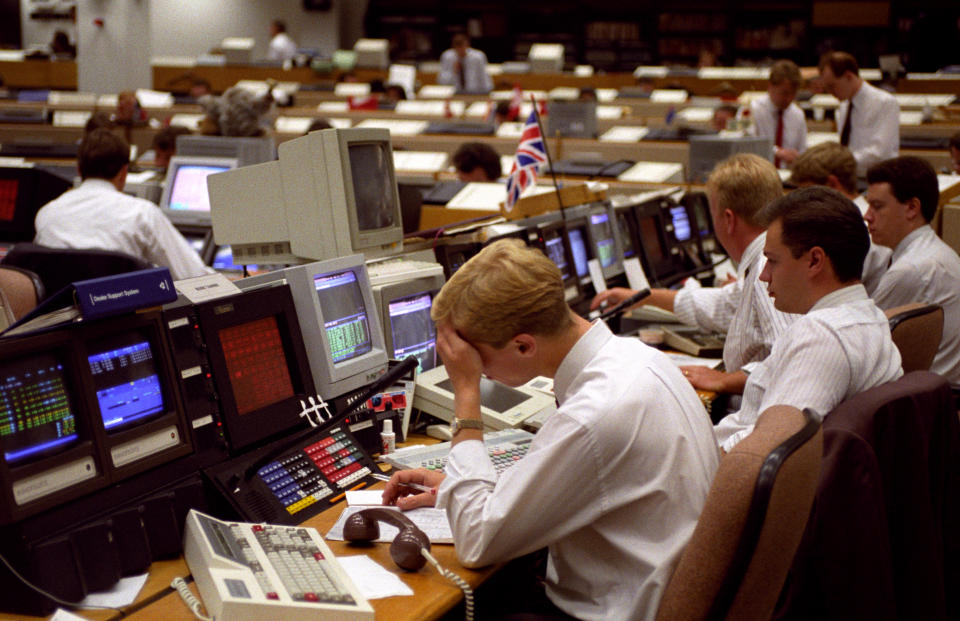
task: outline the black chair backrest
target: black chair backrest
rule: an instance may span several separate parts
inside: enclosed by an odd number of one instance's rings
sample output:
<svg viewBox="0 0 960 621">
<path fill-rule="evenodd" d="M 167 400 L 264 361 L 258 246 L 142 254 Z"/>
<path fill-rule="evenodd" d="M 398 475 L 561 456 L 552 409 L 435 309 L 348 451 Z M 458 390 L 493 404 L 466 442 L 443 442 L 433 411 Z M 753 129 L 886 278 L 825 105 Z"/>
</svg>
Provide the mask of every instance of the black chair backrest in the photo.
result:
<svg viewBox="0 0 960 621">
<path fill-rule="evenodd" d="M 125 253 L 113 251 L 92 249 L 56 249 L 29 243 L 17 243 L 5 256 L 2 263 L 30 270 L 39 276 L 43 284 L 46 298 L 56 293 L 65 286 L 77 281 L 144 269 L 151 267 L 149 263 Z"/>
</svg>

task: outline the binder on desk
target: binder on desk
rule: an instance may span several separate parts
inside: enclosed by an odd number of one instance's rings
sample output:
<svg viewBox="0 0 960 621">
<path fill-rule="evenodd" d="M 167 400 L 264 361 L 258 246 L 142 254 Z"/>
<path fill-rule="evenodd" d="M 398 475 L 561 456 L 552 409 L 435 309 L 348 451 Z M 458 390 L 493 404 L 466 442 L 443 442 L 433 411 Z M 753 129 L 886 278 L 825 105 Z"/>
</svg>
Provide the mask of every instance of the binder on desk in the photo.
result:
<svg viewBox="0 0 960 621">
<path fill-rule="evenodd" d="M 88 320 L 117 315 L 174 301 L 177 295 L 169 269 L 164 266 L 74 282 L 65 287 L 43 302 L 4 332 L 2 336 L 11 336 L 32 332 L 75 321 Z"/>
</svg>

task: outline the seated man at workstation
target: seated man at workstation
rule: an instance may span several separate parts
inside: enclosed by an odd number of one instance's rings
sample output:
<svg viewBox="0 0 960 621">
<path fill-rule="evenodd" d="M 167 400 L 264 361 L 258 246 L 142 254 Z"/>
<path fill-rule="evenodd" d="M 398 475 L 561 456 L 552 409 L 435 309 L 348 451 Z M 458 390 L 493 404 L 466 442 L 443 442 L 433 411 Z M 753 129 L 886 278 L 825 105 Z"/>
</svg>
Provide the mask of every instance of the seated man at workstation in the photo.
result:
<svg viewBox="0 0 960 621">
<path fill-rule="evenodd" d="M 764 285 L 757 279 L 763 267 L 764 228 L 755 217 L 766 205 L 782 196 L 782 183 L 771 162 L 752 154 L 738 154 L 718 164 L 707 180 L 707 194 L 717 239 L 733 260 L 738 263 L 737 280 L 722 287 L 670 289 L 654 289 L 643 302 L 674 312 L 683 323 L 696 326 L 705 331 L 727 333 L 723 355 L 725 372 L 702 366 L 683 367 L 684 373 L 695 388 L 723 393 L 741 394 L 752 366 L 767 357 L 775 340 L 794 318 L 775 309 Z M 616 304 L 637 293 L 629 289 L 614 288 L 598 295 L 590 306 L 597 309 L 603 302 Z"/>
<path fill-rule="evenodd" d="M 456 33 L 452 39 L 451 48 L 442 53 L 440 59 L 441 67 L 437 77 L 437 83 L 443 85 L 452 85 L 456 87 L 457 93 L 472 93 L 485 94 L 490 92 L 493 88 L 493 82 L 487 71 L 487 58 L 484 52 L 470 47 L 470 39 L 465 33 Z"/>
<path fill-rule="evenodd" d="M 78 169 L 82 182 L 80 186 L 66 192 L 40 209 L 35 218 L 35 244 L 56 248 L 97 249 L 123 252 L 157 265 L 168 267 L 174 280 L 203 275 L 211 271 L 154 203 L 126 195 L 121 191 L 124 186 L 129 165 L 129 145 L 121 138 L 105 129 L 96 129 L 83 137 L 78 154 Z"/>
<path fill-rule="evenodd" d="M 893 95 L 871 85 L 859 76 L 859 69 L 856 59 L 846 52 L 828 52 L 821 57 L 819 65 L 820 76 L 826 91 L 841 101 L 836 113 L 836 122 L 840 137 L 840 143 L 850 149 L 857 162 L 857 175 L 862 178 L 870 166 L 878 162 L 898 155 L 900 141 L 899 104 Z"/>
<path fill-rule="evenodd" d="M 857 193 L 856 162 L 849 149 L 835 142 L 827 142 L 816 145 L 805 152 L 793 163 L 789 183 L 797 187 L 808 187 L 812 185 L 822 185 L 836 190 L 848 198 L 865 214 L 868 207 L 866 198 Z M 864 263 L 861 281 L 868 293 L 872 295 L 890 263 L 891 249 L 872 242 Z"/>
<path fill-rule="evenodd" d="M 515 240 L 501 240 L 480 251 L 453 275 L 434 300 L 432 315 L 438 326 L 438 348 L 454 387 L 455 407 L 452 447 L 444 473 L 422 469 L 401 471 L 393 475 L 383 494 L 384 502 L 405 509 L 434 504 L 447 510 L 459 559 L 470 567 L 510 560 L 548 546 L 545 599 L 542 591 L 521 599 L 539 613 L 561 619 L 653 619 L 663 590 L 697 522 L 719 461 L 716 444 L 699 398 L 666 356 L 636 340 L 614 336 L 604 322 L 590 323 L 568 309 L 559 270 L 544 254 Z M 528 454 L 498 477 L 483 445 L 480 399 L 481 373 L 515 387 L 537 376 L 552 377 L 559 407 L 533 439 Z M 406 497 L 408 481 L 435 487 L 435 492 Z"/>
<path fill-rule="evenodd" d="M 452 157 L 452 161 L 457 173 L 458 180 L 465 182 L 496 182 L 502 175 L 502 168 L 499 154 L 486 143 L 478 142 L 468 142 L 460 145 Z"/>
<path fill-rule="evenodd" d="M 884 310 L 915 302 L 940 305 L 944 312 L 944 323 L 940 345 L 930 370 L 943 376 L 952 382 L 960 382 L 960 258 L 955 251 L 939 238 L 929 224 L 936 212 L 939 200 L 939 187 L 934 169 L 927 161 L 916 157 L 904 156 L 878 163 L 869 169 L 867 197 L 869 207 L 864 217 L 874 243 L 892 248 L 892 260 L 872 296 L 877 305 Z"/>
<path fill-rule="evenodd" d="M 758 219 L 767 226 L 764 254 L 767 260 L 759 279 L 766 283 L 778 311 L 802 314 L 777 339 L 769 356 L 751 373 L 745 387 L 741 409 L 720 421 L 714 428 L 722 449 L 727 452 L 751 432 L 760 413 L 770 406 L 780 404 L 810 409 L 822 419 L 843 401 L 867 389 L 896 379 L 902 375 L 901 360 L 885 316 L 868 296 L 859 279 L 870 240 L 859 209 L 837 191 L 822 187 L 811 187 L 794 191 L 763 209 Z"/>
<path fill-rule="evenodd" d="M 778 168 L 787 168 L 806 149 L 807 135 L 806 120 L 803 111 L 793 102 L 802 83 L 801 71 L 796 64 L 788 60 L 776 61 L 770 70 L 767 94 L 750 102 L 750 110 L 753 123 L 750 130 L 752 135 L 772 138 L 774 146 L 774 165 Z"/>
<path fill-rule="evenodd" d="M 271 38 L 268 47 L 267 59 L 273 61 L 286 61 L 291 59 L 296 55 L 297 46 L 293 39 L 287 33 L 286 24 L 281 20 L 275 19 L 270 22 L 270 34 Z"/>
</svg>

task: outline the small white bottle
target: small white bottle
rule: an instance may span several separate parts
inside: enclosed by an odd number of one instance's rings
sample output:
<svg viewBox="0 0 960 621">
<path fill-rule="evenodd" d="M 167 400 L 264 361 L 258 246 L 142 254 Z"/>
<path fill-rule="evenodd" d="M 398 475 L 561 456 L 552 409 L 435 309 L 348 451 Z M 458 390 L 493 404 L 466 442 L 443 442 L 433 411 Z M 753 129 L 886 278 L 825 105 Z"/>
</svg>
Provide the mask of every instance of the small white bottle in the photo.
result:
<svg viewBox="0 0 960 621">
<path fill-rule="evenodd" d="M 386 419 L 383 423 L 383 429 L 381 433 L 381 454 L 384 455 L 392 453 L 396 450 L 396 438 L 393 429 L 393 419 Z"/>
</svg>

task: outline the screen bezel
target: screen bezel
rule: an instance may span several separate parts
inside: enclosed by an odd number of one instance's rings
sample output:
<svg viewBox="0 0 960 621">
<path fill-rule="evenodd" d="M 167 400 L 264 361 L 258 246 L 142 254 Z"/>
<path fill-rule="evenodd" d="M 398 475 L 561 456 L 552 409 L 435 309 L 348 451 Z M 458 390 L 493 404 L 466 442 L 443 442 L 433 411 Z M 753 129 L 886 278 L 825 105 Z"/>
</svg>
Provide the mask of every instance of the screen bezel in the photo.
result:
<svg viewBox="0 0 960 621">
<path fill-rule="evenodd" d="M 343 184 L 343 195 L 345 199 L 352 246 L 355 252 L 360 252 L 366 249 L 378 248 L 387 243 L 402 240 L 403 234 L 402 214 L 390 139 L 383 140 L 373 136 L 365 135 L 359 130 L 348 132 L 334 130 L 337 137 L 342 175 L 340 180 L 335 182 Z M 385 166 L 387 174 L 387 189 L 391 191 L 394 205 L 394 225 L 361 231 L 359 227 L 356 199 L 353 182 L 355 174 L 362 173 L 353 171 L 349 155 L 350 146 L 370 145 L 385 146 Z"/>
<path fill-rule="evenodd" d="M 221 167 L 230 170 L 238 167 L 238 159 L 232 158 L 175 155 L 171 158 L 166 172 L 161 199 L 159 205 L 161 209 L 174 214 L 205 214 L 209 219 L 211 211 L 172 209 L 170 205 L 170 200 L 172 196 L 176 175 L 180 168 L 186 166 L 204 166 Z M 209 200 L 209 188 L 208 190 L 208 202 Z"/>
<path fill-rule="evenodd" d="M 394 358 L 394 342 L 389 310 L 390 302 L 422 294 L 429 294 L 431 298 L 431 307 L 436 294 L 444 284 L 444 280 L 440 275 L 432 277 L 421 278 L 400 282 L 377 286 L 375 294 L 379 301 L 379 312 L 384 334 L 384 343 L 388 357 Z M 439 360 L 439 353 L 435 366 L 442 364 Z"/>
<path fill-rule="evenodd" d="M 667 240 L 661 198 L 636 205 L 633 208 L 638 234 L 638 242 L 650 274 L 659 284 L 663 284 L 665 280 L 682 271 L 682 257 L 673 251 L 674 246 Z M 640 234 L 641 220 L 647 218 L 653 218 L 656 224 L 656 232 L 662 248 L 666 256 L 661 259 L 656 260 L 652 257 L 642 242 L 642 238 Z"/>
<path fill-rule="evenodd" d="M 601 263 L 601 269 L 605 279 L 609 280 L 623 273 L 623 256 L 617 232 L 617 226 L 613 210 L 608 208 L 603 204 L 590 209 L 586 218 L 588 235 L 592 253 L 599 261 L 599 240 L 595 231 L 596 225 L 592 222 L 595 216 L 606 215 L 611 237 L 613 244 L 613 262 L 605 268 Z"/>
<path fill-rule="evenodd" d="M 565 297 L 568 304 L 572 304 L 580 301 L 583 297 L 583 293 L 576 271 L 569 240 L 566 230 L 566 223 L 561 220 L 539 225 L 537 233 L 538 233 L 537 242 L 542 252 L 546 254 L 546 243 L 545 234 L 549 232 L 557 232 L 562 242 L 563 249 L 567 262 L 570 267 L 570 275 L 563 280 L 565 292 Z M 568 298 L 566 291 L 573 286 L 576 293 Z"/>
</svg>

